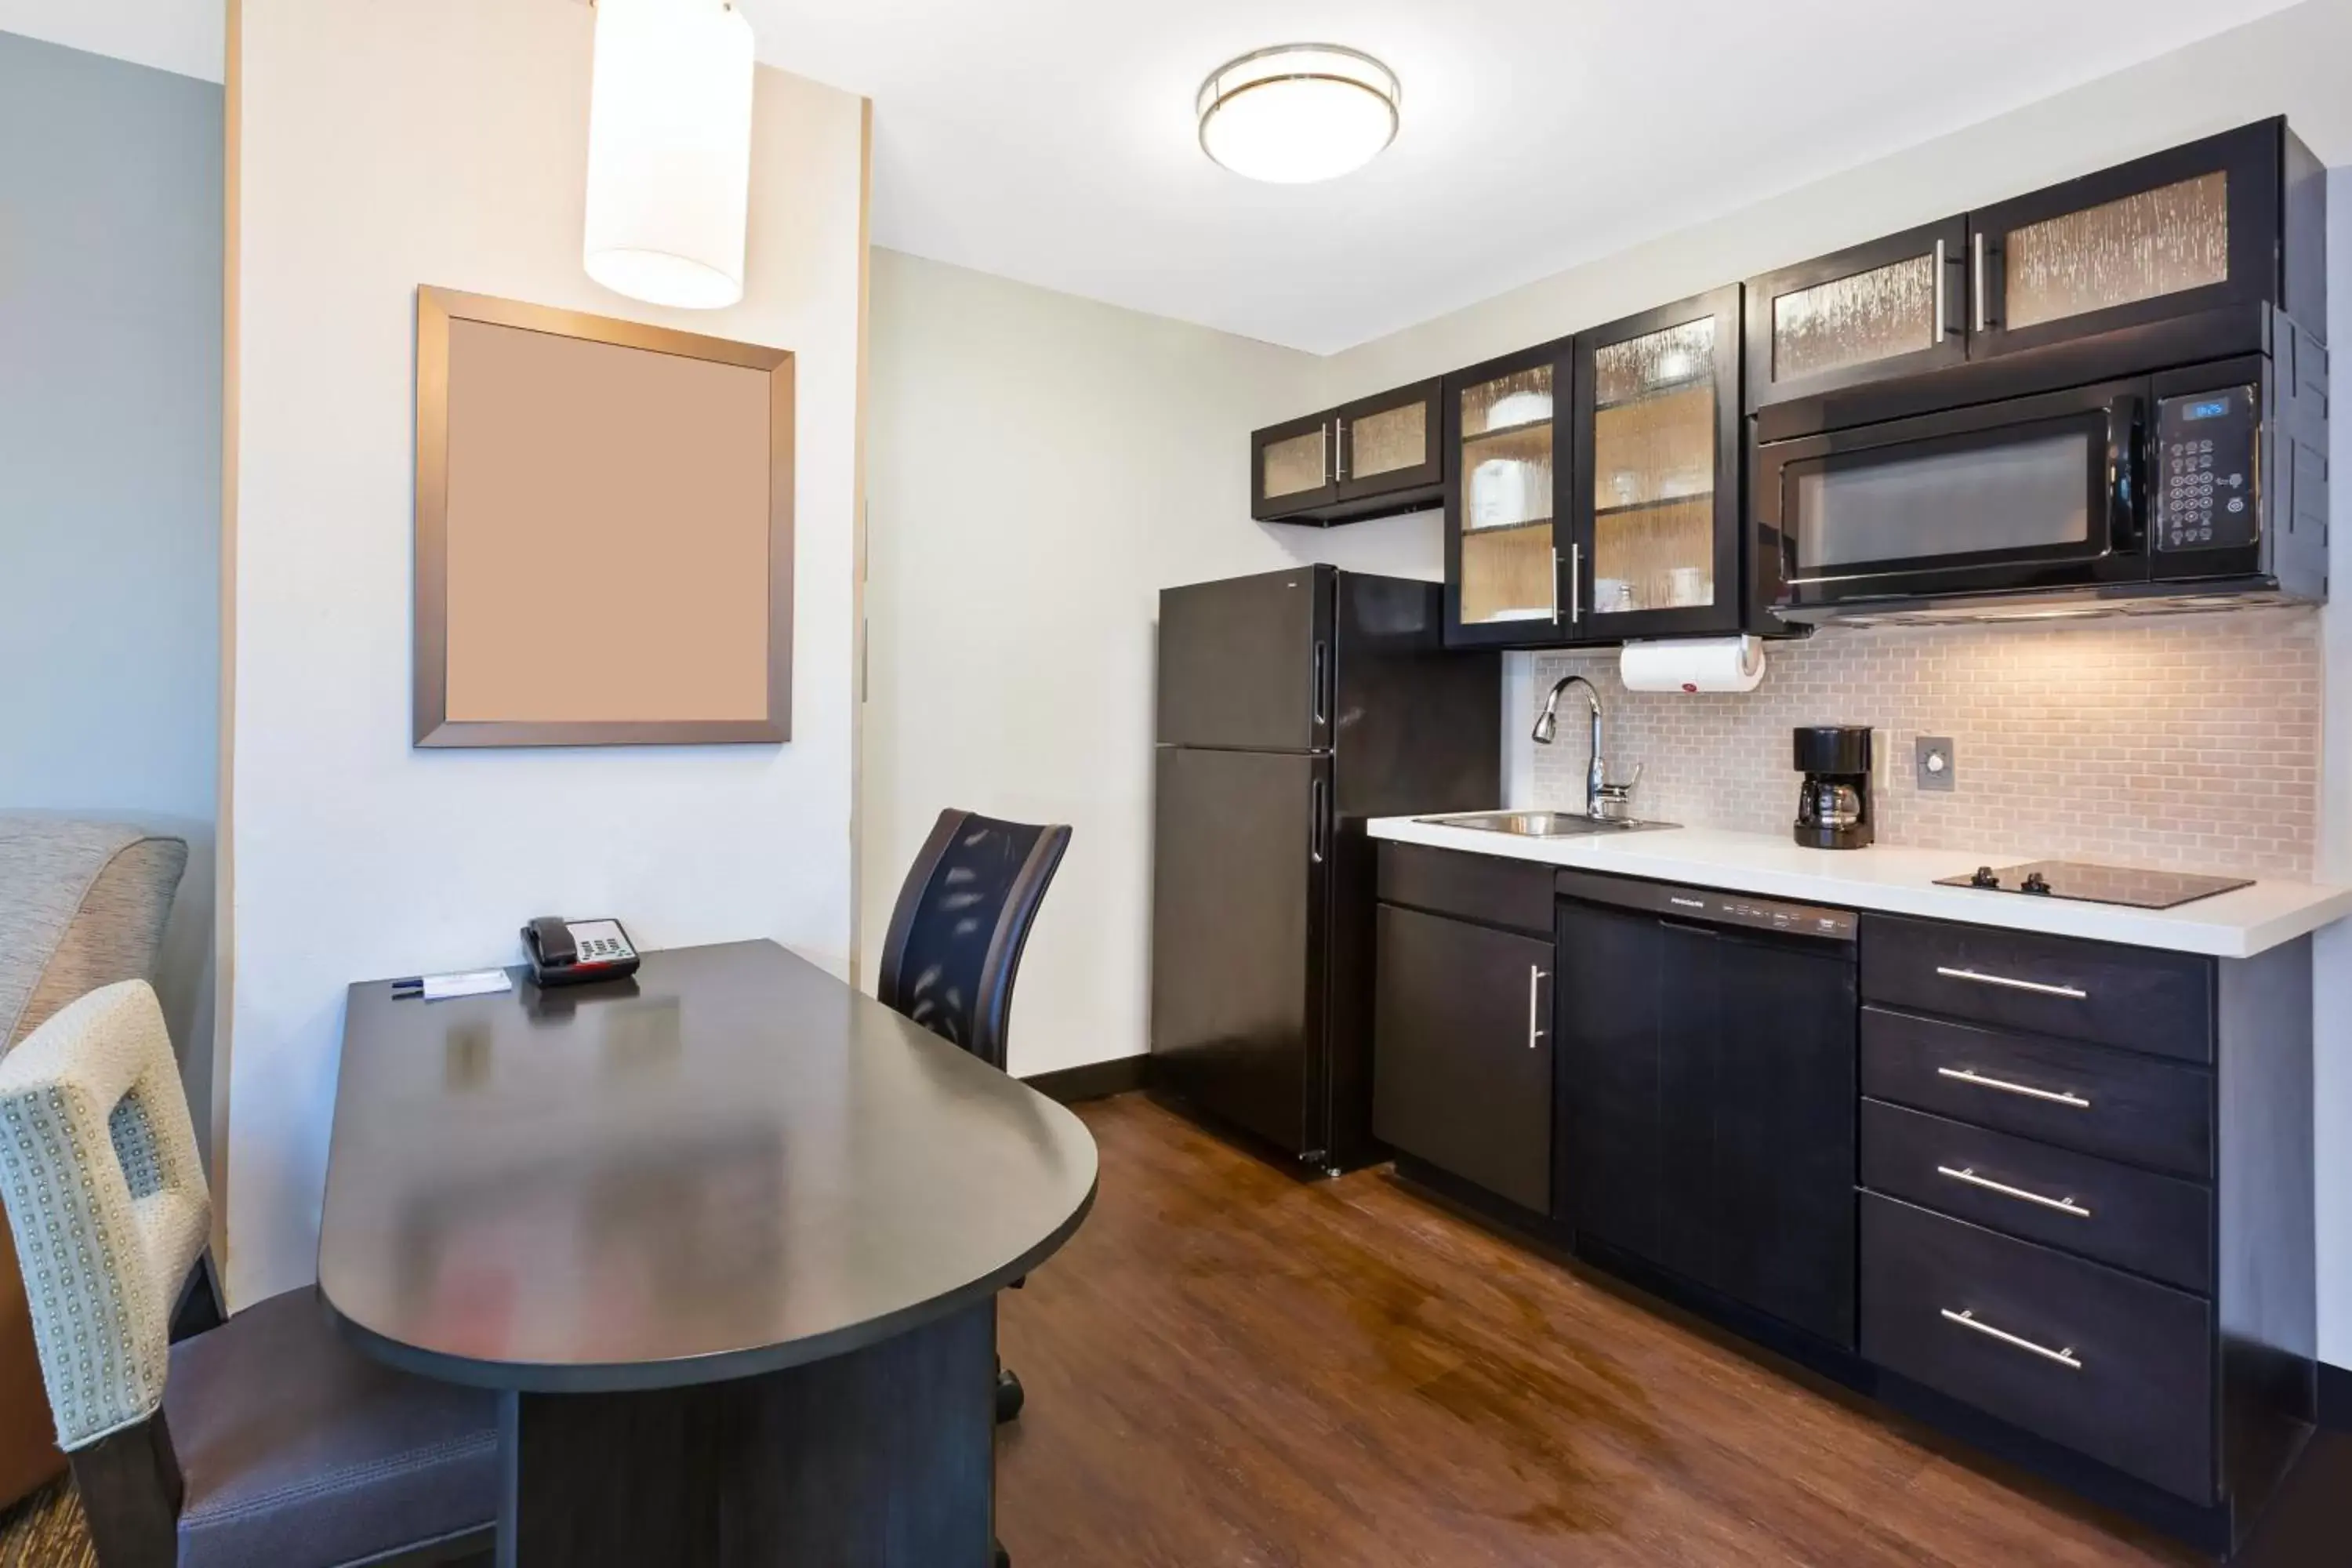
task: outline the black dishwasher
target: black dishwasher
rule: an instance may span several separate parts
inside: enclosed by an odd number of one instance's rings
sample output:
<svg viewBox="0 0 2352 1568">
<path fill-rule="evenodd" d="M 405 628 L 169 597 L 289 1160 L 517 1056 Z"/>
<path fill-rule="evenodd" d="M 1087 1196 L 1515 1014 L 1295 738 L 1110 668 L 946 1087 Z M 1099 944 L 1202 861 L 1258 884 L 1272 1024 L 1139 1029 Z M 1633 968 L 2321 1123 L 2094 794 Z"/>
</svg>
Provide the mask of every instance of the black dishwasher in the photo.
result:
<svg viewBox="0 0 2352 1568">
<path fill-rule="evenodd" d="M 1850 911 L 1565 870 L 1558 875 L 1555 1008 L 1559 1145 L 1553 1213 L 1570 1219 L 1579 1240 L 1617 1249 L 1840 1347 L 1855 1345 L 1856 917 Z"/>
</svg>

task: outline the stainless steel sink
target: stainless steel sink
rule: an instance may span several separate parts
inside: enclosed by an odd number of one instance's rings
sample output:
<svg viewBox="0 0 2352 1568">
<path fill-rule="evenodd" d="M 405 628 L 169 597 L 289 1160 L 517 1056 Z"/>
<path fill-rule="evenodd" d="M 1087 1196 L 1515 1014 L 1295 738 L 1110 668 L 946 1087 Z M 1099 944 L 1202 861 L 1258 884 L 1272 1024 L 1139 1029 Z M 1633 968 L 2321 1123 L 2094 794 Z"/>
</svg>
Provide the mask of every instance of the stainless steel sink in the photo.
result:
<svg viewBox="0 0 2352 1568">
<path fill-rule="evenodd" d="M 1533 837 L 1556 837 L 1673 829 L 1680 825 L 1636 819 L 1601 819 L 1577 814 L 1551 811 L 1508 812 L 1499 811 L 1423 817 L 1415 820 L 1434 825 L 1463 827 Z"/>
</svg>

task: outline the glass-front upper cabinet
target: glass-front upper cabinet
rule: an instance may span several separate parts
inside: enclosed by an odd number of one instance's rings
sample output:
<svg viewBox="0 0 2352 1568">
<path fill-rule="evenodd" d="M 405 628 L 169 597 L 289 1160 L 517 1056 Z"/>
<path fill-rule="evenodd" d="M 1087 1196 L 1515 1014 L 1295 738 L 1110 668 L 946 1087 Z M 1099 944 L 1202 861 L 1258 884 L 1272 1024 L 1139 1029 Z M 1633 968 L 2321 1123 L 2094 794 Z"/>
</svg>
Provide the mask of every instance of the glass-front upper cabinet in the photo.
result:
<svg viewBox="0 0 2352 1568">
<path fill-rule="evenodd" d="M 2273 120 L 2136 161 L 1970 214 L 1971 358 L 1990 356 L 2239 303 L 2280 302 L 2283 166 L 2289 142 L 2283 121 Z"/>
<path fill-rule="evenodd" d="M 1335 418 L 1328 412 L 1294 420 L 1255 432 L 1252 438 L 1252 513 L 1261 521 L 1277 520 L 1332 505 L 1338 498 Z"/>
<path fill-rule="evenodd" d="M 1749 407 L 1759 407 L 1959 363 L 1967 354 L 1966 323 L 1968 231 L 1965 218 L 1955 217 L 1764 275 L 1746 284 L 1747 374 Z"/>
<path fill-rule="evenodd" d="M 1570 641 L 1575 635 L 1563 566 L 1568 533 L 1559 525 L 1569 488 L 1565 426 L 1572 374 L 1570 340 L 1563 340 L 1449 375 L 1444 386 L 1444 439 L 1452 454 L 1445 504 L 1447 641 L 1457 646 L 1527 647 Z"/>
<path fill-rule="evenodd" d="M 1441 431 L 1443 414 L 1440 383 L 1433 379 L 1254 432 L 1252 439 L 1252 515 L 1259 521 L 1333 524 L 1436 506 L 1440 500 L 1444 469 Z"/>
<path fill-rule="evenodd" d="M 1746 605 L 1741 531 L 1740 391 L 1741 290 L 1735 285 L 1577 335 L 1573 347 L 1575 432 L 1569 557 L 1562 573 L 1577 640 L 1601 640 L 1737 631 Z"/>
</svg>

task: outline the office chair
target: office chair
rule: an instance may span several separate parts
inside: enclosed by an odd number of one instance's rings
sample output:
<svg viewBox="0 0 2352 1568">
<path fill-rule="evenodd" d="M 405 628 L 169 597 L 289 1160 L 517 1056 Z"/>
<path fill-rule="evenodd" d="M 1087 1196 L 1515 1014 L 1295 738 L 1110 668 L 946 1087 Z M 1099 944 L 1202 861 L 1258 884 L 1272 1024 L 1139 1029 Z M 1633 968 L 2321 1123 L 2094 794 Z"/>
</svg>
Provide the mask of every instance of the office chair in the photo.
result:
<svg viewBox="0 0 2352 1568">
<path fill-rule="evenodd" d="M 891 919 L 882 953 L 877 996 L 884 1004 L 1003 1071 L 1011 998 L 1024 947 L 1045 893 L 1071 838 L 1070 826 L 1022 825 L 951 809 L 943 811 L 907 876 Z M 1026 1398 L 1017 1375 L 1000 1367 L 995 1409 L 1000 1424 L 1016 1418 Z"/>
</svg>

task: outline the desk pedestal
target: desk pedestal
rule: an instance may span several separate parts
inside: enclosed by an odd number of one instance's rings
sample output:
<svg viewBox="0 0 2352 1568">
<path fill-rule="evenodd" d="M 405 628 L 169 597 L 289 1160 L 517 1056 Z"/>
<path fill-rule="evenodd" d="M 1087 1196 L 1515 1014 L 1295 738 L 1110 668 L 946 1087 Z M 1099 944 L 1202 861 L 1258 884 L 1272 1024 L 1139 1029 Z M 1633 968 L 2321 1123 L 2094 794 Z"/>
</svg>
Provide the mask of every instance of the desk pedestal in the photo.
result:
<svg viewBox="0 0 2352 1568">
<path fill-rule="evenodd" d="M 507 1394 L 501 1399 L 502 1480 L 499 1568 L 763 1568 L 789 1563 L 842 1568 L 983 1568 L 991 1561 L 993 1519 L 994 1304 L 992 1300 L 856 1352 L 739 1381 L 629 1393 Z"/>
</svg>

